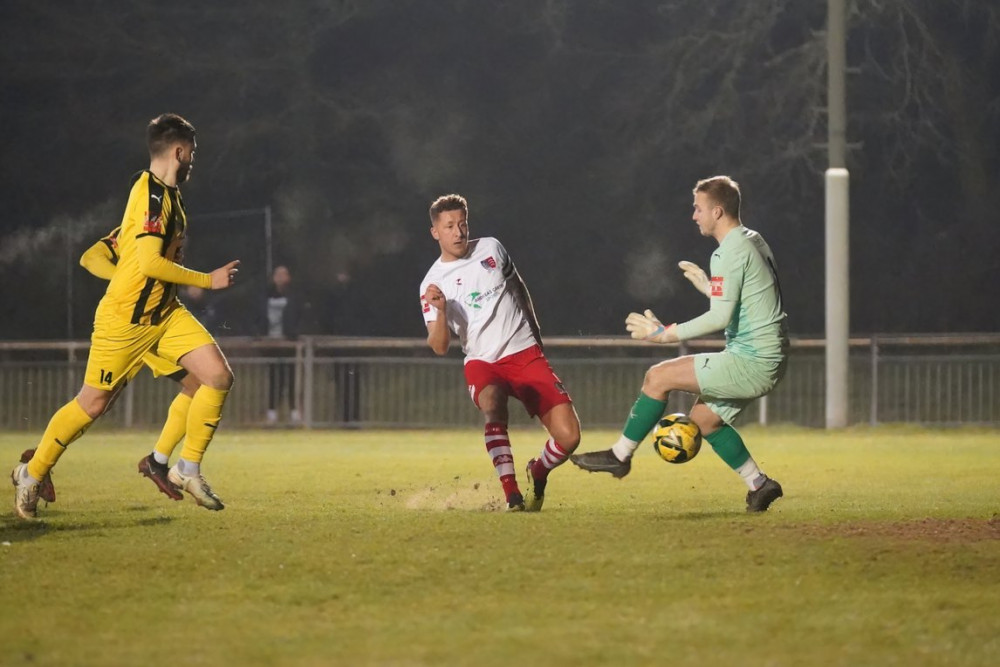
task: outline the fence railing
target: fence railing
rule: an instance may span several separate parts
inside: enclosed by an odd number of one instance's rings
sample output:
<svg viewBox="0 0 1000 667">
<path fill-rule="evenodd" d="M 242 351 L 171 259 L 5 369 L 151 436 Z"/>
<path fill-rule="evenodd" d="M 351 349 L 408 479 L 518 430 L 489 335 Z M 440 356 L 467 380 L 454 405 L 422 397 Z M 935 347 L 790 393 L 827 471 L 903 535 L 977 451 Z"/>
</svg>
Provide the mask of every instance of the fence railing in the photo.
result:
<svg viewBox="0 0 1000 667">
<path fill-rule="evenodd" d="M 461 354 L 456 348 L 445 357 L 434 357 L 423 339 L 325 337 L 305 337 L 295 342 L 228 338 L 218 340 L 238 379 L 226 405 L 225 421 L 228 426 L 266 426 L 271 388 L 283 390 L 277 408 L 278 423 L 309 428 L 430 427 L 468 426 L 479 421 L 464 384 Z M 880 336 L 851 339 L 849 423 L 1000 424 L 1000 334 Z M 546 338 L 546 354 L 571 394 L 585 427 L 619 428 L 650 364 L 671 356 L 721 348 L 721 340 L 698 340 L 675 346 L 654 346 L 621 337 L 580 338 Z M 89 347 L 86 341 L 0 341 L 0 429 L 42 430 L 53 412 L 80 388 Z M 825 423 L 825 357 L 822 339 L 793 339 L 786 377 L 771 394 L 755 402 L 740 416 L 740 423 L 787 423 L 818 427 Z M 176 383 L 143 372 L 127 387 L 102 422 L 127 427 L 155 428 L 162 423 L 167 406 L 178 389 Z M 688 410 L 694 397 L 678 392 L 670 397 L 670 410 Z M 529 419 L 514 404 L 510 411 L 513 424 L 527 424 Z"/>
</svg>

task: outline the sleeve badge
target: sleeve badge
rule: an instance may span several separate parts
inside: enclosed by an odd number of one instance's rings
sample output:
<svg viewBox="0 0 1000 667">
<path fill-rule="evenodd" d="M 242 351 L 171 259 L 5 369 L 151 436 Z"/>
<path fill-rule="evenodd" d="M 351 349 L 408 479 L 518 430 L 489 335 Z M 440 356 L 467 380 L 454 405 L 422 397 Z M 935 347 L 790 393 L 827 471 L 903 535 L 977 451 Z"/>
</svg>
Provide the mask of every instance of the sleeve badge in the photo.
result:
<svg viewBox="0 0 1000 667">
<path fill-rule="evenodd" d="M 147 212 L 145 221 L 143 227 L 143 232 L 150 234 L 163 234 L 162 223 L 162 216 L 158 213 L 151 215 Z"/>
<path fill-rule="evenodd" d="M 712 276 L 711 281 L 710 297 L 723 297 L 723 287 L 724 281 L 723 277 L 719 276 Z"/>
</svg>

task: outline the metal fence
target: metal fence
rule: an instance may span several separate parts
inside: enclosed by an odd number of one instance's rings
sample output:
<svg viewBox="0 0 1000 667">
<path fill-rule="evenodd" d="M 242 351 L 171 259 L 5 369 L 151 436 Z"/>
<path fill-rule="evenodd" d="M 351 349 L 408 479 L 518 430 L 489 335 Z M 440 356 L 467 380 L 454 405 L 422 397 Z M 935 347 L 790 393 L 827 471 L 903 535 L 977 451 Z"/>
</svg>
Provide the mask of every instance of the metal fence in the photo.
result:
<svg viewBox="0 0 1000 667">
<path fill-rule="evenodd" d="M 422 339 L 308 337 L 291 343 L 232 338 L 218 340 L 238 379 L 226 405 L 225 419 L 228 426 L 253 427 L 266 425 L 270 376 L 283 367 L 294 385 L 279 405 L 279 424 L 316 428 L 429 427 L 467 427 L 479 421 L 464 384 L 461 355 L 457 349 L 444 358 L 434 357 Z M 850 423 L 978 424 L 1000 426 L 1000 335 L 973 334 L 941 336 L 878 336 L 850 340 Z M 648 345 L 620 337 L 546 339 L 546 355 L 569 390 L 585 427 L 619 428 L 640 387 L 645 368 L 668 356 L 720 348 L 720 341 L 694 341 L 671 347 Z M 42 430 L 53 412 L 77 391 L 82 380 L 88 346 L 87 342 L 0 342 L 0 429 Z M 791 424 L 820 427 L 825 423 L 825 359 L 822 339 L 793 339 L 786 377 L 772 393 L 750 406 L 740 417 L 740 423 Z M 155 428 L 162 424 L 168 404 L 177 391 L 176 383 L 143 372 L 127 387 L 102 422 L 127 427 Z M 694 398 L 688 394 L 674 393 L 669 409 L 686 412 Z M 510 410 L 513 425 L 530 422 L 516 404 Z M 292 424 L 293 408 L 302 419 Z"/>
</svg>

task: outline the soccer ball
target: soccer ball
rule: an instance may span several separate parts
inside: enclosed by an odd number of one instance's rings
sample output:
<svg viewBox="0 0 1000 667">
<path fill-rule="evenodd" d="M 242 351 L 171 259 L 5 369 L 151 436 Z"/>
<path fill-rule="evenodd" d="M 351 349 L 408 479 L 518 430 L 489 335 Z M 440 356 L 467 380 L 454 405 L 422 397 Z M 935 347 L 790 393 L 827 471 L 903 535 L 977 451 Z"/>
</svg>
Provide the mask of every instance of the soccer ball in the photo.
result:
<svg viewBox="0 0 1000 667">
<path fill-rule="evenodd" d="M 663 417 L 658 423 L 653 435 L 653 446 L 659 456 L 667 462 L 677 464 L 686 462 L 694 458 L 700 450 L 702 439 L 699 427 L 686 415 L 682 413 L 675 413 Z"/>
</svg>

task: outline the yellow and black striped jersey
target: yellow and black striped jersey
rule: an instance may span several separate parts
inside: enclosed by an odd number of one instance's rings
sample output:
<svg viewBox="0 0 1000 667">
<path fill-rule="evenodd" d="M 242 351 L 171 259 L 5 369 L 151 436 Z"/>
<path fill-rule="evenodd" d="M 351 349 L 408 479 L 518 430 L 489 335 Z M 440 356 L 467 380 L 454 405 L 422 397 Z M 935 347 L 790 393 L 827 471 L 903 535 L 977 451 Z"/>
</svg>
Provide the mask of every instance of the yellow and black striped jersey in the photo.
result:
<svg viewBox="0 0 1000 667">
<path fill-rule="evenodd" d="M 176 284 L 188 284 L 210 289 L 211 275 L 185 268 L 178 263 L 182 260 L 187 221 L 179 189 L 166 185 L 147 170 L 134 176 L 122 223 L 108 245 L 117 252 L 117 265 L 99 309 L 104 313 L 137 324 L 157 324 L 177 306 Z"/>
</svg>

